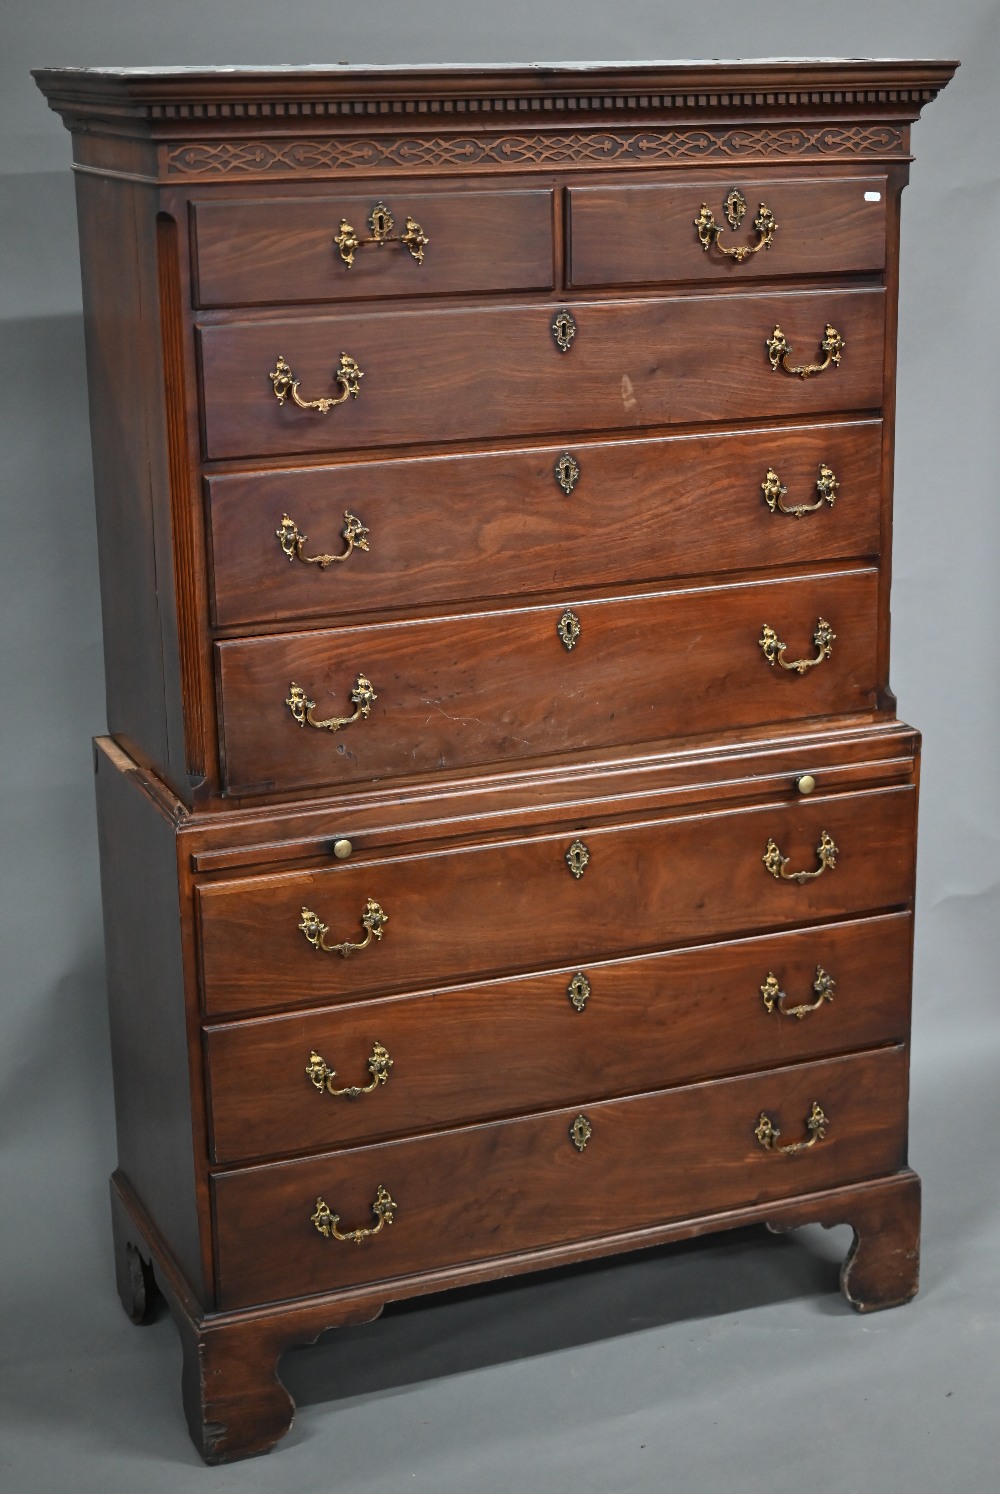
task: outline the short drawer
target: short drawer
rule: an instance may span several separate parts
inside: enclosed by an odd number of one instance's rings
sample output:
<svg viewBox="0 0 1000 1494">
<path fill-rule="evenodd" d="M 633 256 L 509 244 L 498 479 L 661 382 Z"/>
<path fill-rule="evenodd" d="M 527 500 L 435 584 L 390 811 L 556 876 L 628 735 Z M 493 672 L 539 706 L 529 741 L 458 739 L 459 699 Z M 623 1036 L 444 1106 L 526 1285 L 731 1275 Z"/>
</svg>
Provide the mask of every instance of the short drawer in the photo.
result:
<svg viewBox="0 0 1000 1494">
<path fill-rule="evenodd" d="M 576 1241 L 653 1229 L 659 1224 L 893 1174 L 905 1164 L 907 1083 L 905 1048 L 898 1047 L 629 1098 L 596 1102 L 582 1089 L 571 1107 L 541 1114 L 213 1177 L 220 1308 L 229 1309 L 418 1274 Z M 772 1149 L 811 1139 L 814 1144 L 793 1156 Z M 336 1238 L 334 1232 L 372 1231 L 360 1240 Z"/>
<path fill-rule="evenodd" d="M 203 393 L 205 454 L 209 459 L 338 451 L 442 442 L 551 434 L 565 440 L 588 431 L 642 429 L 683 423 L 875 410 L 883 403 L 885 299 L 882 289 L 693 296 L 659 299 L 494 306 L 220 322 L 199 327 Z M 789 369 L 829 362 L 823 373 L 804 378 L 772 365 L 768 345 L 778 327 L 785 339 Z M 828 323 L 845 340 L 839 366 L 821 348 Z M 563 352 L 552 328 L 564 309 L 576 331 Z M 294 403 L 291 380 L 300 400 L 340 400 L 324 412 Z M 342 358 L 352 359 L 361 376 L 342 372 Z"/>
<path fill-rule="evenodd" d="M 872 709 L 877 683 L 877 571 L 867 568 L 836 573 L 582 601 L 568 594 L 563 601 L 512 610 L 228 641 L 217 644 L 224 779 L 228 793 L 249 794 L 389 778 L 691 736 L 700 733 Z M 803 661 L 803 673 L 767 661 L 765 625 L 787 645 L 783 664 Z M 824 621 L 836 636 L 827 646 L 820 641 Z M 316 727 L 325 720 L 350 722 L 335 730 Z"/>
<path fill-rule="evenodd" d="M 416 971 L 425 990 L 443 983 L 506 972 L 541 970 L 689 943 L 903 907 L 912 900 L 916 792 L 906 787 L 769 803 L 762 806 L 607 825 L 401 855 L 355 854 L 350 860 L 310 871 L 235 879 L 200 886 L 197 892 L 204 1002 L 208 1015 L 330 1002 L 414 988 Z M 802 881 L 788 880 L 776 858 L 770 870 L 764 856 L 787 857 L 785 873 L 818 873 Z M 370 899 L 385 916 L 376 933 L 367 927 Z M 833 866 L 820 850 L 830 839 L 836 848 Z M 355 946 L 344 959 L 337 949 L 346 941 Z"/>
<path fill-rule="evenodd" d="M 274 196 L 242 200 L 198 201 L 193 205 L 197 303 L 203 307 L 349 301 L 362 298 L 549 289 L 554 285 L 553 196 L 551 190 L 428 192 L 394 185 L 364 195 Z"/>
<path fill-rule="evenodd" d="M 908 1031 L 911 916 L 905 913 L 617 961 L 595 961 L 546 973 L 279 1017 L 209 1026 L 204 1033 L 215 1162 L 227 1162 L 336 1147 L 572 1103 L 581 1094 L 601 1099 L 900 1041 Z"/>
<path fill-rule="evenodd" d="M 874 420 L 711 435 L 547 446 L 535 449 L 213 476 L 207 480 L 212 536 L 214 616 L 221 626 L 305 617 L 354 618 L 366 612 L 429 605 L 621 583 L 877 555 L 880 544 L 882 422 Z"/>
<path fill-rule="evenodd" d="M 868 177 L 696 179 L 690 181 L 636 185 L 575 186 L 568 189 L 570 283 L 575 288 L 696 281 L 738 283 L 763 277 L 881 271 L 886 259 L 886 177 Z"/>
</svg>

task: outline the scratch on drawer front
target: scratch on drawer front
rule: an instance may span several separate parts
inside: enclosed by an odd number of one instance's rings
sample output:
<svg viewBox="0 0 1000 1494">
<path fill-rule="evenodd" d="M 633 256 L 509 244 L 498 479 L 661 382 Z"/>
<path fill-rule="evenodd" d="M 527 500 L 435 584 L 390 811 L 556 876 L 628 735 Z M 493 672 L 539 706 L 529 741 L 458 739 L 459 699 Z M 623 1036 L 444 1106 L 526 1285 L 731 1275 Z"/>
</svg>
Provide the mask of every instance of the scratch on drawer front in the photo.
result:
<svg viewBox="0 0 1000 1494">
<path fill-rule="evenodd" d="M 447 711 L 441 706 L 434 702 L 427 702 L 436 710 L 445 717 L 445 719 L 459 725 L 472 723 L 487 729 L 490 724 L 481 718 L 455 715 Z M 426 726 L 430 723 L 431 717 L 427 717 Z"/>
<path fill-rule="evenodd" d="M 623 406 L 626 411 L 631 411 L 637 407 L 638 402 L 635 396 L 633 384 L 627 374 L 623 374 L 621 382 L 621 393 Z"/>
</svg>

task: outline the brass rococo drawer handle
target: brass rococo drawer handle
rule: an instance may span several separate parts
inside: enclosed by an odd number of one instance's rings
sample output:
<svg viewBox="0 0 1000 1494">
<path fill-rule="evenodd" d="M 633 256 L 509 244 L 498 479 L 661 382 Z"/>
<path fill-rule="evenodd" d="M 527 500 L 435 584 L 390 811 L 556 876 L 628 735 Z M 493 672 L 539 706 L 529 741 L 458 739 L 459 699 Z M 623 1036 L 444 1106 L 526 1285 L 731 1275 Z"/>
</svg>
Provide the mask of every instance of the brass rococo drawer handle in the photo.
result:
<svg viewBox="0 0 1000 1494">
<path fill-rule="evenodd" d="M 372 703 L 378 699 L 371 682 L 367 677 L 359 673 L 354 687 L 350 693 L 350 700 L 356 706 L 353 714 L 346 717 L 332 717 L 325 720 L 316 720 L 313 715 L 317 703 L 307 697 L 305 690 L 294 682 L 290 682 L 290 694 L 285 702 L 297 724 L 301 727 L 308 725 L 316 729 L 334 732 L 359 720 L 369 718 Z"/>
<path fill-rule="evenodd" d="M 403 245 L 418 264 L 423 264 L 425 250 L 430 241 L 416 221 L 408 214 L 406 218 L 406 232 L 401 235 L 394 234 L 395 220 L 385 203 L 380 200 L 371 211 L 368 220 L 370 238 L 360 239 L 353 227 L 345 218 L 341 220 L 340 229 L 334 240 L 345 266 L 350 269 L 353 265 L 356 252 L 363 247 L 382 247 L 388 244 L 397 243 Z"/>
<path fill-rule="evenodd" d="M 774 333 L 765 341 L 772 370 L 776 372 L 779 366 L 787 373 L 804 379 L 825 371 L 831 364 L 839 365 L 846 343 L 840 333 L 828 322 L 821 343 L 821 351 L 826 355 L 822 363 L 793 366 L 787 360 L 793 351 L 779 325 L 775 324 Z"/>
<path fill-rule="evenodd" d="M 290 367 L 281 355 L 278 356 L 275 368 L 269 375 L 278 403 L 282 406 L 289 397 L 300 409 L 317 411 L 323 415 L 334 407 L 343 403 L 350 397 L 356 399 L 360 392 L 360 380 L 365 376 L 354 358 L 343 352 L 333 378 L 341 387 L 341 394 L 336 397 L 324 397 L 314 400 L 305 400 L 298 394 L 299 380 L 295 378 Z"/>
<path fill-rule="evenodd" d="M 818 1140 L 824 1139 L 829 1121 L 819 1104 L 814 1101 L 806 1125 L 809 1139 L 781 1146 L 777 1143 L 781 1133 L 766 1114 L 762 1112 L 754 1132 L 756 1138 L 761 1147 L 771 1152 L 791 1156 L 798 1154 L 814 1146 Z"/>
<path fill-rule="evenodd" d="M 760 989 L 766 1011 L 771 1015 L 776 1009 L 781 1015 L 801 1020 L 811 1013 L 817 1010 L 825 1003 L 833 1000 L 833 992 L 836 982 L 818 965 L 812 987 L 817 994 L 816 1001 L 791 1007 L 785 1005 L 786 995 L 773 972 L 769 972 Z"/>
<path fill-rule="evenodd" d="M 788 661 L 783 657 L 788 647 L 768 624 L 764 624 L 758 642 L 767 661 L 772 668 L 777 663 L 782 669 L 802 675 L 831 657 L 832 653 L 832 645 L 837 636 L 833 631 L 831 626 L 824 618 L 819 618 L 813 636 L 813 642 L 817 649 L 816 657 Z"/>
<path fill-rule="evenodd" d="M 346 547 L 340 554 L 322 554 L 309 557 L 302 552 L 308 538 L 307 534 L 300 532 L 296 524 L 286 512 L 283 516 L 279 528 L 274 532 L 282 550 L 289 561 L 298 560 L 308 565 L 318 565 L 322 571 L 334 564 L 346 561 L 356 548 L 365 552 L 369 551 L 368 535 L 370 531 L 358 518 L 346 510 L 344 514 L 345 523 L 341 531 Z"/>
<path fill-rule="evenodd" d="M 773 469 L 769 468 L 760 486 L 767 506 L 772 513 L 778 512 L 792 516 L 798 519 L 821 508 L 824 502 L 833 507 L 840 484 L 829 467 L 821 463 L 819 469 L 819 476 L 815 484 L 818 495 L 816 502 L 786 506 L 782 501 L 788 489 L 782 484 L 778 475 Z"/>
<path fill-rule="evenodd" d="M 753 225 L 757 233 L 757 242 L 750 244 L 730 247 L 720 242 L 724 231 L 717 223 L 707 203 L 703 203 L 697 217 L 693 220 L 699 242 L 706 253 L 714 246 L 722 255 L 733 258 L 738 265 L 763 249 L 769 249 L 778 227 L 772 213 L 762 201 Z M 748 203 L 742 193 L 734 187 L 725 199 L 724 212 L 732 230 L 738 229 L 747 211 Z"/>
<path fill-rule="evenodd" d="M 831 836 L 823 829 L 816 852 L 819 863 L 818 869 L 811 871 L 788 872 L 786 868 L 790 858 L 783 856 L 773 839 L 768 840 L 762 860 L 767 871 L 776 879 L 793 881 L 799 884 L 818 877 L 827 869 L 835 869 L 839 850 Z"/>
<path fill-rule="evenodd" d="M 332 1096 L 353 1099 L 372 1092 L 387 1082 L 393 1061 L 384 1046 L 375 1042 L 367 1066 L 372 1081 L 364 1086 L 333 1087 L 336 1073 L 316 1051 L 312 1051 L 305 1073 L 319 1093 L 325 1092 Z"/>
<path fill-rule="evenodd" d="M 330 945 L 325 941 L 330 927 L 321 921 L 316 913 L 304 906 L 301 909 L 301 921 L 298 926 L 310 946 L 327 953 L 337 953 L 346 959 L 352 952 L 367 948 L 374 939 L 381 941 L 389 917 L 375 900 L 368 898 L 360 921 L 367 934 L 362 941 L 354 942 L 348 940 Z"/>
<path fill-rule="evenodd" d="M 380 1184 L 377 1190 L 376 1198 L 371 1207 L 377 1222 L 374 1226 L 341 1232 L 338 1227 L 341 1216 L 332 1212 L 322 1197 L 317 1197 L 315 1211 L 310 1220 L 318 1232 L 326 1238 L 357 1244 L 380 1233 L 385 1226 L 394 1224 L 394 1214 L 398 1207 L 386 1188 Z"/>
</svg>

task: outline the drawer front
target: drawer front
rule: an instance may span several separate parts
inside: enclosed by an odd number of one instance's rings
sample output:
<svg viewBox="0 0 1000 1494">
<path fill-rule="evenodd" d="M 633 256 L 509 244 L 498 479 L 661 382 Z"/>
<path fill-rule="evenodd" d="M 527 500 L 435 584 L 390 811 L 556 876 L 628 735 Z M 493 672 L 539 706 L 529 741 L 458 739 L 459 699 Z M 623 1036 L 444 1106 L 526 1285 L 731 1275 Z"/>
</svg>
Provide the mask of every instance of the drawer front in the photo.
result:
<svg viewBox="0 0 1000 1494">
<path fill-rule="evenodd" d="M 198 304 L 205 307 L 355 300 L 361 298 L 499 291 L 546 290 L 554 286 L 553 195 L 550 190 L 479 192 L 426 192 L 394 184 L 384 192 L 358 196 L 284 197 L 241 201 L 199 202 L 194 205 Z M 380 202 L 389 210 L 392 225 L 376 224 L 384 241 L 358 244 L 349 266 L 350 244 L 338 245 L 342 222 L 351 225 L 358 240 L 373 240 L 372 212 Z M 399 239 L 407 234 L 407 220 L 412 218 L 428 242 L 413 241 L 413 251 Z"/>
<path fill-rule="evenodd" d="M 628 824 L 565 832 L 483 845 L 366 859 L 362 846 L 348 862 L 311 871 L 201 885 L 198 891 L 204 1003 L 209 1014 L 341 1000 L 507 971 L 533 971 L 675 944 L 901 907 L 912 899 L 916 794 L 910 786 Z M 380 905 L 388 921 L 381 935 L 347 958 L 312 946 L 301 928 L 306 908 L 328 927 L 325 943 L 362 942 L 368 898 Z M 771 839 L 788 859 L 787 872 L 816 871 L 824 831 L 839 849 L 835 866 L 802 883 L 770 875 L 762 859 Z M 576 876 L 567 859 L 576 843 L 584 846 L 588 860 Z"/>
<path fill-rule="evenodd" d="M 221 1308 L 228 1309 L 316 1293 L 652 1227 L 658 1224 L 892 1174 L 905 1164 L 907 1078 L 905 1049 L 899 1047 L 631 1098 L 592 1103 L 582 1091 L 573 1108 L 218 1176 L 213 1179 Z M 393 1201 L 392 1222 L 358 1243 L 323 1236 L 311 1220 L 324 1203 L 342 1233 L 375 1226 L 372 1205 L 381 1186 Z M 765 1115 L 780 1130 L 779 1146 L 807 1139 L 806 1121 L 817 1103 L 828 1121 L 810 1149 L 792 1157 L 763 1148 L 755 1133 Z M 570 1140 L 570 1126 L 583 1113 L 591 1133 L 582 1151 Z"/>
<path fill-rule="evenodd" d="M 425 773 L 869 709 L 876 703 L 877 571 L 866 570 L 586 602 L 574 600 L 510 611 L 237 640 L 217 644 L 225 786 L 230 793 L 270 792 Z M 785 662 L 819 658 L 818 627 L 826 619 L 836 635 L 831 655 L 803 673 L 769 664 L 760 643 L 765 623 L 788 645 Z M 312 702 L 311 721 L 345 720 L 365 708 L 370 712 L 335 731 L 297 722 L 303 711 L 295 686 Z M 374 687 L 375 699 L 353 704 L 359 678 Z"/>
<path fill-rule="evenodd" d="M 343 450 L 548 433 L 567 438 L 575 431 L 640 429 L 681 423 L 877 409 L 882 404 L 885 300 L 882 289 L 570 303 L 577 333 L 564 354 L 551 330 L 559 305 L 396 312 L 221 323 L 200 327 L 206 455 L 211 459 Z M 284 357 L 304 400 L 339 396 L 345 391 L 333 376 L 342 354 L 354 359 L 363 373 L 358 395 L 324 413 L 295 406 L 290 395 L 279 405 L 270 376 Z M 792 349 L 792 367 L 816 363 L 827 322 L 846 339 L 841 363 L 805 379 L 772 368 L 766 344 L 778 324 Z"/>
<path fill-rule="evenodd" d="M 698 180 L 667 184 L 570 187 L 568 193 L 570 259 L 569 284 L 578 288 L 621 285 L 720 280 L 736 283 L 768 276 L 806 275 L 883 270 L 886 256 L 886 177 L 791 180 L 778 178 Z M 714 226 L 696 227 L 703 205 L 710 211 Z M 726 251 L 752 249 L 743 259 Z M 730 217 L 725 204 L 735 190 Z M 769 211 L 774 227 L 761 212 L 761 204 Z"/>
<path fill-rule="evenodd" d="M 874 1046 L 906 1037 L 909 1013 L 911 917 L 905 913 L 855 922 L 558 971 L 295 1015 L 214 1026 L 205 1031 L 214 1161 L 225 1162 L 336 1147 L 572 1103 L 581 1093 L 599 1099 Z"/>
<path fill-rule="evenodd" d="M 352 618 L 366 611 L 422 606 L 591 586 L 868 556 L 879 553 L 882 424 L 876 420 L 721 435 L 562 445 L 528 450 L 220 476 L 209 479 L 215 621 L 222 626 L 313 616 Z M 785 495 L 763 484 L 773 471 Z M 824 466 L 834 475 L 836 488 L 821 474 Z M 811 504 L 814 510 L 796 518 L 796 509 Z M 348 514 L 368 532 L 359 535 Z"/>
</svg>

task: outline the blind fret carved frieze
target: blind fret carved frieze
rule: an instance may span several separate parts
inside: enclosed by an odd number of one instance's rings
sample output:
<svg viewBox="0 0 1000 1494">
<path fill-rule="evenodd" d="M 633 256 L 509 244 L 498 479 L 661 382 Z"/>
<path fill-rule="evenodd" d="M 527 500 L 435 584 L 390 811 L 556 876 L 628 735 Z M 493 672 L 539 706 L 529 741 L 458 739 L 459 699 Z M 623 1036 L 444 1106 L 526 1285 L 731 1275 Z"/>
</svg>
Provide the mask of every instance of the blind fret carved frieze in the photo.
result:
<svg viewBox="0 0 1000 1494">
<path fill-rule="evenodd" d="M 582 167 L 606 164 L 645 165 L 668 161 L 793 159 L 797 157 L 888 157 L 904 155 L 904 131 L 891 125 L 869 123 L 845 125 L 569 132 L 536 132 L 473 137 L 468 135 L 343 137 L 285 140 L 241 140 L 192 142 L 166 148 L 166 170 L 170 177 L 206 178 L 366 172 L 376 169 L 488 168 Z"/>
</svg>

